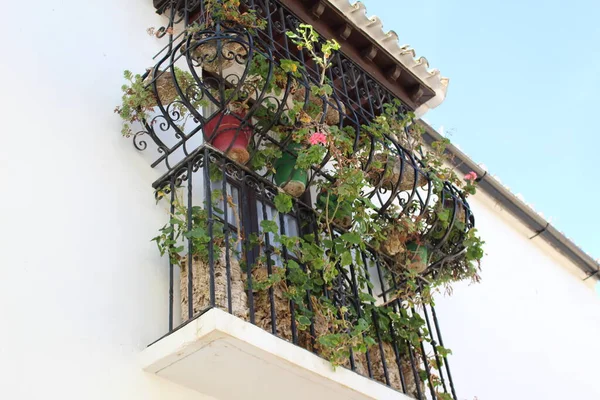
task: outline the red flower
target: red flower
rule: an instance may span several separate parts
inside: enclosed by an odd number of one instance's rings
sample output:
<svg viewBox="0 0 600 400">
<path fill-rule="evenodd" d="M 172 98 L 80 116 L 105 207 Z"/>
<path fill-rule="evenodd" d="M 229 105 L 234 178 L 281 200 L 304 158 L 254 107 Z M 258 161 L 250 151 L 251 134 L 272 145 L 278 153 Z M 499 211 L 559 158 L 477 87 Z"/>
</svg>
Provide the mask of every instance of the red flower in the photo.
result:
<svg viewBox="0 0 600 400">
<path fill-rule="evenodd" d="M 325 133 L 321 132 L 314 132 L 316 133 L 312 133 L 308 140 L 311 145 L 321 144 L 325 145 L 327 141 L 327 137 Z"/>
<path fill-rule="evenodd" d="M 465 175 L 464 179 L 469 182 L 471 183 L 477 179 L 477 174 L 473 171 L 472 171 Z"/>
</svg>

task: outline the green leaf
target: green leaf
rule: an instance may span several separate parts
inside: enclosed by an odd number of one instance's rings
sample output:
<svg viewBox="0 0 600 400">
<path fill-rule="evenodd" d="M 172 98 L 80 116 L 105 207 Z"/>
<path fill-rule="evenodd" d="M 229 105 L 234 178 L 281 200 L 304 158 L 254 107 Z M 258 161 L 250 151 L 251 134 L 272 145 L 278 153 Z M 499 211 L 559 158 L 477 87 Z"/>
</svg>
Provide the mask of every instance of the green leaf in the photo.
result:
<svg viewBox="0 0 600 400">
<path fill-rule="evenodd" d="M 311 322 L 309 318 L 303 315 L 299 315 L 297 318 L 297 320 L 298 324 L 299 324 L 306 327 L 311 325 Z"/>
<path fill-rule="evenodd" d="M 359 234 L 352 232 L 348 232 L 343 234 L 340 238 L 345 241 L 352 244 L 357 245 L 359 245 L 362 241 L 361 237 Z"/>
<path fill-rule="evenodd" d="M 184 236 L 187 238 L 203 238 L 207 237 L 207 233 L 205 229 L 201 227 L 197 227 L 188 232 L 186 232 Z"/>
<path fill-rule="evenodd" d="M 360 300 L 363 302 L 375 303 L 376 301 L 376 300 L 373 296 L 369 294 L 364 292 L 360 292 L 359 295 Z"/>
<path fill-rule="evenodd" d="M 275 206 L 278 211 L 282 213 L 289 213 L 292 209 L 293 206 L 292 197 L 286 193 L 282 192 L 280 192 L 275 196 L 274 201 Z"/>
<path fill-rule="evenodd" d="M 352 264 L 353 262 L 353 260 L 352 255 L 350 251 L 345 251 L 345 252 L 341 254 L 341 262 L 342 266 L 347 266 Z"/>
<path fill-rule="evenodd" d="M 274 221 L 267 220 L 263 220 L 260 224 L 264 232 L 269 232 L 274 234 L 278 233 L 278 228 L 279 230 L 277 223 Z"/>
</svg>

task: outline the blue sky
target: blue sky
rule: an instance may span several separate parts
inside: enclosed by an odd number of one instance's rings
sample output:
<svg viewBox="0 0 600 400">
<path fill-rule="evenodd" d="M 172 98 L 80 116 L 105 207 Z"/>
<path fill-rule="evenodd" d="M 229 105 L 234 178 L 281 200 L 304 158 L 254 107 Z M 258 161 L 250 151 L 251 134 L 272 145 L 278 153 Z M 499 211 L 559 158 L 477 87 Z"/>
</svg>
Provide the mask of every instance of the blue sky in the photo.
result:
<svg viewBox="0 0 600 400">
<path fill-rule="evenodd" d="M 519 193 L 559 229 L 595 258 L 600 258 L 600 211 L 593 205 L 600 200 L 600 180 L 598 176 L 600 153 L 599 116 L 600 110 L 600 0 L 572 0 L 568 2 L 553 0 L 522 1 L 510 0 L 495 2 L 467 0 L 429 0 L 424 2 L 400 0 L 363 0 L 369 16 L 376 15 L 384 22 L 384 30 L 395 30 L 402 44 L 410 44 L 420 56 L 426 57 L 431 67 L 439 69 L 450 81 L 447 99 L 438 108 L 426 114 L 425 119 L 437 129 L 443 128 L 446 135 L 475 161 L 484 165 L 515 193 Z"/>
</svg>

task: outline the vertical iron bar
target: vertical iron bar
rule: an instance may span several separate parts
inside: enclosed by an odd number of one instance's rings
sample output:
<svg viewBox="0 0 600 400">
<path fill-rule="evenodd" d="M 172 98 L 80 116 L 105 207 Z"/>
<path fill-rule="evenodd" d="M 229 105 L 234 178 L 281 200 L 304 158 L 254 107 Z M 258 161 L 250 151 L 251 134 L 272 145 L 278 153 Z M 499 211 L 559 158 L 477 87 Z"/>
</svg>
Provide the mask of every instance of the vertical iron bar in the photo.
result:
<svg viewBox="0 0 600 400">
<path fill-rule="evenodd" d="M 274 291 L 272 285 L 268 288 L 271 311 L 271 327 L 272 333 L 277 337 L 276 324 L 276 317 L 274 295 Z M 265 253 L 267 265 L 267 273 L 269 278 L 272 275 L 271 254 L 272 253 L 271 248 L 269 236 L 271 234 L 268 232 L 263 232 L 265 236 Z M 263 221 L 267 220 L 267 210 L 265 202 L 266 197 L 266 193 L 265 189 L 264 184 L 261 184 L 261 197 L 262 217 Z"/>
<path fill-rule="evenodd" d="M 393 329 L 392 323 L 390 320 L 390 333 L 392 337 L 392 345 L 401 382 L 402 390 L 405 393 L 407 393 L 407 389 L 405 379 L 402 371 L 401 362 L 400 356 L 397 344 L 397 339 L 395 333 Z M 385 303 L 387 303 L 387 299 L 384 281 L 379 258 L 377 257 L 375 261 L 377 271 L 379 280 L 382 290 L 382 297 Z M 392 274 L 394 288 L 396 288 L 395 281 Z M 418 374 L 415 378 L 417 382 L 419 381 Z M 393 306 L 394 311 L 397 312 L 399 311 Z M 393 303 L 397 302 L 397 298 Z M 410 346 L 407 341 L 408 346 Z"/>
<path fill-rule="evenodd" d="M 454 400 L 458 400 L 456 393 L 447 357 L 443 357 L 449 383 Z M 431 306 L 432 315 L 437 334 L 440 344 L 440 346 L 444 347 L 444 345 L 439 326 L 439 324 L 436 313 L 435 308 Z"/>
<path fill-rule="evenodd" d="M 289 303 L 291 319 L 292 342 L 297 345 L 297 333 L 295 317 L 295 305 L 294 301 L 290 299 Z M 279 216 L 280 226 L 280 233 L 283 237 L 286 235 L 284 214 L 278 212 Z M 287 249 L 282 243 L 282 254 L 286 266 L 289 258 Z M 286 280 L 289 286 L 289 279 L 288 281 L 289 273 L 289 269 L 285 267 Z"/>
<path fill-rule="evenodd" d="M 215 307 L 215 287 L 214 264 L 214 246 L 213 242 L 214 238 L 213 225 L 212 194 L 211 190 L 210 175 L 211 153 L 208 147 L 204 147 L 204 186 L 205 191 L 204 195 L 205 199 L 205 205 L 207 213 L 207 224 L 209 238 L 208 247 L 209 278 L 210 298 L 210 307 Z"/>
<path fill-rule="evenodd" d="M 233 315 L 232 306 L 232 299 L 231 276 L 230 242 L 229 244 L 230 232 L 228 218 L 228 198 L 227 183 L 226 164 L 227 160 L 223 159 L 222 170 L 222 185 L 223 207 L 223 224 L 225 244 L 225 257 L 226 279 L 227 285 L 226 283 L 227 308 L 229 313 Z"/>
<path fill-rule="evenodd" d="M 188 285 L 187 289 L 188 293 L 188 318 L 193 319 L 193 307 L 194 303 L 193 294 L 193 245 L 192 238 L 188 236 Z M 187 233 L 193 230 L 192 221 L 192 188 L 193 184 L 192 179 L 192 160 L 189 160 L 187 167 L 188 182 L 187 221 Z"/>
<path fill-rule="evenodd" d="M 174 266 L 171 258 L 169 255 L 169 322 L 169 332 L 173 331 L 174 315 Z M 175 212 L 175 197 L 176 193 L 175 182 L 175 175 L 173 174 L 170 179 L 170 212 L 169 221 L 171 219 Z M 169 222 L 172 230 L 171 229 L 170 237 L 171 243 L 174 239 L 174 235 L 173 224 Z"/>
<path fill-rule="evenodd" d="M 429 363 L 427 357 L 426 351 L 422 341 L 420 341 L 420 347 L 424 362 L 423 362 L 429 385 L 430 392 L 432 396 L 435 400 L 436 396 L 437 398 L 435 389 L 433 385 L 433 382 L 431 378 L 431 372 L 429 367 Z M 417 313 L 414 307 L 411 307 L 411 311 L 413 315 Z M 418 336 L 419 336 L 420 339 L 420 333 Z"/>
<path fill-rule="evenodd" d="M 436 347 L 436 342 L 431 325 L 426 305 L 423 305 L 423 311 L 427 327 L 431 341 L 434 354 L 437 366 L 437 370 L 439 371 L 440 375 L 440 379 L 445 392 L 447 393 L 448 391 L 444 377 L 443 370 L 440 360 L 439 354 Z"/>
<path fill-rule="evenodd" d="M 241 207 L 243 208 L 242 215 L 242 221 L 244 221 L 243 227 L 244 241 L 244 247 L 243 251 L 245 255 L 247 283 L 248 287 L 248 294 L 247 292 L 248 299 L 250 322 L 255 325 L 254 302 L 252 283 L 252 265 L 255 260 L 254 257 L 253 250 L 250 245 L 250 239 L 248 233 L 251 226 L 250 220 L 247 218 L 250 214 L 250 202 L 248 194 L 248 185 L 244 182 L 241 186 Z M 248 177 L 244 174 L 244 180 Z"/>
</svg>

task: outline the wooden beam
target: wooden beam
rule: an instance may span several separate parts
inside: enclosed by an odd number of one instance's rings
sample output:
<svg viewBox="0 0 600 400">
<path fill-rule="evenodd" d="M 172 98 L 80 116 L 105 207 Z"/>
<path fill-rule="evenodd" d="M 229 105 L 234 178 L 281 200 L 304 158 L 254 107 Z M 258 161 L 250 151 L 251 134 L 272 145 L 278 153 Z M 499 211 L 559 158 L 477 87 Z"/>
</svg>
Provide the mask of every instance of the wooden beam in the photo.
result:
<svg viewBox="0 0 600 400">
<path fill-rule="evenodd" d="M 326 7 L 324 2 L 322 1 L 318 1 L 311 9 L 312 15 L 316 17 L 314 18 L 320 19 L 320 18 L 325 10 Z"/>
<path fill-rule="evenodd" d="M 338 33 L 339 37 L 343 40 L 347 40 L 350 36 L 353 30 L 352 26 L 349 24 L 344 24 L 338 31 Z"/>
<path fill-rule="evenodd" d="M 365 59 L 372 62 L 378 52 L 378 48 L 372 44 L 371 44 L 361 51 L 361 53 Z"/>
<path fill-rule="evenodd" d="M 420 99 L 422 98 L 424 94 L 424 90 L 422 86 L 420 84 L 416 84 L 418 85 L 415 85 L 409 89 L 409 95 L 412 101 L 416 103 L 420 103 Z"/>
<path fill-rule="evenodd" d="M 389 68 L 385 71 L 387 78 L 391 81 L 395 81 L 400 77 L 402 73 L 402 69 L 396 64 L 393 65 L 393 66 Z"/>
</svg>

